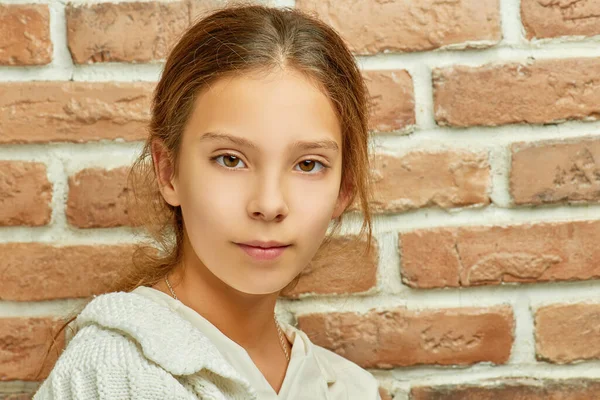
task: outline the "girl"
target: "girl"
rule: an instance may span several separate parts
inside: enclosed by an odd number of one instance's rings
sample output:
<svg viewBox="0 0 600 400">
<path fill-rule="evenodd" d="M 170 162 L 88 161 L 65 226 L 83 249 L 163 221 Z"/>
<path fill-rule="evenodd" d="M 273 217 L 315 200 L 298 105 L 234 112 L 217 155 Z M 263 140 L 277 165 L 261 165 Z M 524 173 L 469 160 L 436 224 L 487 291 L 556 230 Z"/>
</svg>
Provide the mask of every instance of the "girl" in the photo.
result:
<svg viewBox="0 0 600 400">
<path fill-rule="evenodd" d="M 357 197 L 364 218 L 361 231 L 371 243 L 368 173 L 367 91 L 353 57 L 341 38 L 329 26 L 296 10 L 239 4 L 214 11 L 187 30 L 171 52 L 154 93 L 149 135 L 141 156 L 133 166 L 139 178 L 149 166 L 149 200 L 140 190 L 136 194 L 155 209 L 140 216 L 162 219 L 145 224 L 162 248 L 162 253 L 146 252 L 147 258 L 113 291 L 93 298 L 75 320 L 76 333 L 33 399 L 68 399 L 379 399 L 377 381 L 367 372 L 339 355 L 311 343 L 306 334 L 289 324 L 279 323 L 274 313 L 277 296 L 294 285 L 303 269 L 332 236 L 325 237 L 332 219 L 338 230 L 342 215 Z"/>
</svg>

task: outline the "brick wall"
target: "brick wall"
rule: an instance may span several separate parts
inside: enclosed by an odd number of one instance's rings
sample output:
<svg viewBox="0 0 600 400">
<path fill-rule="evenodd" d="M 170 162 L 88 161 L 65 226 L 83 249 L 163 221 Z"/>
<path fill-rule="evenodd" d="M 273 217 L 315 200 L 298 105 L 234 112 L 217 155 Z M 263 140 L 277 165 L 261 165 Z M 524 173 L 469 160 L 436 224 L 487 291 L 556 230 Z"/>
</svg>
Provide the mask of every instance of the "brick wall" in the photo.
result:
<svg viewBox="0 0 600 400">
<path fill-rule="evenodd" d="M 422 400 L 539 399 L 586 400 L 600 397 L 600 204 L 600 26 L 600 3 L 594 0 L 558 1 L 524 0 L 384 1 L 280 0 L 272 4 L 312 10 L 347 38 L 362 67 L 376 105 L 370 122 L 376 147 L 375 252 L 371 259 L 350 258 L 355 262 L 325 259 L 307 270 L 295 291 L 279 303 L 282 317 L 296 322 L 319 343 L 371 370 L 379 380 L 385 398 Z M 127 167 L 141 147 L 151 92 L 171 42 L 202 11 L 218 0 L 110 3 L 0 0 L 0 367 L 0 399 L 26 399 L 38 387 L 33 375 L 57 318 L 93 294 L 102 293 L 131 252 L 134 235 L 123 198 Z M 349 236 L 358 225 L 351 221 L 346 231 Z"/>
</svg>

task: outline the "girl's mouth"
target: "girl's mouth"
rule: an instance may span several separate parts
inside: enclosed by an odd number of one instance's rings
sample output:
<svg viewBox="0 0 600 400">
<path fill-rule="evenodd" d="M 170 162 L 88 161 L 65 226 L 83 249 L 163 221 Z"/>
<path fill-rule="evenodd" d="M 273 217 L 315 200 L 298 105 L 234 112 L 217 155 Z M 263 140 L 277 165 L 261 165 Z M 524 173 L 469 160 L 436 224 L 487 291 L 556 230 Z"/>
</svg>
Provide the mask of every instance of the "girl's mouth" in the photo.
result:
<svg viewBox="0 0 600 400">
<path fill-rule="evenodd" d="M 244 252 L 253 258 L 257 260 L 273 260 L 277 258 L 283 254 L 283 253 L 290 245 L 285 246 L 271 247 L 261 247 L 251 246 L 243 244 L 237 244 Z"/>
</svg>

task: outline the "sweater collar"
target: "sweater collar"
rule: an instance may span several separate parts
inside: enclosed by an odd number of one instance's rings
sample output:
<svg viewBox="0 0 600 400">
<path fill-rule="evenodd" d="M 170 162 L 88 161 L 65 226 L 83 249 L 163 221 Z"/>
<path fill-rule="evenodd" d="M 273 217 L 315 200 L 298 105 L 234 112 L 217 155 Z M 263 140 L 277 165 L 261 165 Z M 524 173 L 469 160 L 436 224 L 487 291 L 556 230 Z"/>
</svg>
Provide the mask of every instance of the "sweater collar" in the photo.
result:
<svg viewBox="0 0 600 400">
<path fill-rule="evenodd" d="M 154 362 L 173 375 L 191 375 L 205 369 L 237 383 L 252 392 L 251 386 L 221 355 L 209 339 L 187 321 L 169 309 L 137 294 L 125 292 L 114 292 L 96 296 L 87 305 L 77 318 L 77 327 L 82 327 L 88 324 L 95 324 L 125 333 L 139 344 L 145 357 Z"/>
</svg>

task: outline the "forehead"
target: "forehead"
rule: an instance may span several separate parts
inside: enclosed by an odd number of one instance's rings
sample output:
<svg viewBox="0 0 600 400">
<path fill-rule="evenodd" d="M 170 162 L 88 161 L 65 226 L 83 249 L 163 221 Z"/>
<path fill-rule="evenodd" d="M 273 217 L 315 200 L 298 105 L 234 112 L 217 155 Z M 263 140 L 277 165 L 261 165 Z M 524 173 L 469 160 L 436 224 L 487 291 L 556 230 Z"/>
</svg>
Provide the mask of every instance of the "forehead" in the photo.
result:
<svg viewBox="0 0 600 400">
<path fill-rule="evenodd" d="M 186 126 L 187 135 L 197 137 L 204 132 L 215 131 L 223 131 L 234 132 L 258 143 L 275 145 L 277 143 L 295 141 L 301 139 L 311 140 L 332 139 L 341 144 L 341 129 L 332 101 L 311 81 L 301 74 L 293 70 L 284 70 L 260 75 L 256 74 L 224 78 L 217 81 L 197 97 L 191 117 Z"/>
</svg>

